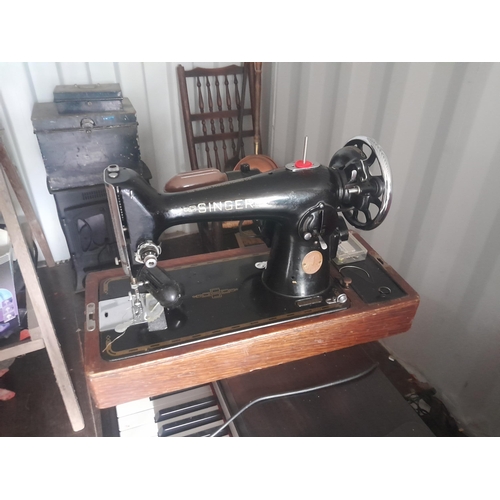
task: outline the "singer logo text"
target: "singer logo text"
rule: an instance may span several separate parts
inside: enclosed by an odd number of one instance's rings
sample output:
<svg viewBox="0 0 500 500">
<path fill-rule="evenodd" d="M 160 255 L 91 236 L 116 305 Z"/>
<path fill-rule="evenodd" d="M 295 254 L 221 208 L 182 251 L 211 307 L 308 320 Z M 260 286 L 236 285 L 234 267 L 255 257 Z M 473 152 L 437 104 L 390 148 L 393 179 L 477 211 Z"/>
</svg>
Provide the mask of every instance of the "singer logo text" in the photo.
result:
<svg viewBox="0 0 500 500">
<path fill-rule="evenodd" d="M 217 202 L 203 203 L 199 203 L 195 205 L 186 206 L 182 209 L 184 213 L 204 213 L 227 212 L 256 208 L 256 204 L 254 199 L 239 199 L 235 200 L 229 200 Z"/>
</svg>

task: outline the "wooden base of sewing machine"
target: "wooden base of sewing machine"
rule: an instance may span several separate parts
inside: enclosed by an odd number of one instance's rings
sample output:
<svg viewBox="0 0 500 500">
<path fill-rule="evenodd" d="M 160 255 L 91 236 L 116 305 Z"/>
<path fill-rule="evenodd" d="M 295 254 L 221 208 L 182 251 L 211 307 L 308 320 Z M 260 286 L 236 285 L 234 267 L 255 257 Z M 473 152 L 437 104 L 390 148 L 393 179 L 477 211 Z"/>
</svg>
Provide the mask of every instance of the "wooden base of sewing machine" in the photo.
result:
<svg viewBox="0 0 500 500">
<path fill-rule="evenodd" d="M 86 377 L 96 406 L 102 409 L 118 405 L 126 402 L 170 392 L 224 379 L 257 370 L 380 339 L 409 330 L 419 304 L 419 295 L 372 249 L 358 235 L 357 237 L 368 250 L 370 258 L 378 267 L 383 279 L 388 279 L 401 291 L 392 298 L 385 297 L 381 300 L 371 300 L 363 293 L 357 294 L 353 287 L 342 290 L 348 295 L 350 308 L 310 317 L 304 317 L 273 325 L 260 325 L 256 328 L 226 336 L 208 338 L 202 342 L 175 346 L 170 349 L 144 353 L 140 356 L 109 361 L 103 358 L 99 328 L 98 313 L 94 315 L 95 327 L 91 331 L 86 323 L 85 330 L 84 361 Z M 244 259 L 267 250 L 262 245 L 253 247 L 199 255 L 159 262 L 166 270 L 235 258 Z M 120 269 L 89 274 L 86 283 L 86 305 L 99 303 L 99 288 L 103 280 L 117 279 L 124 274 Z M 341 278 L 339 271 L 332 266 L 332 275 L 336 280 Z"/>
</svg>

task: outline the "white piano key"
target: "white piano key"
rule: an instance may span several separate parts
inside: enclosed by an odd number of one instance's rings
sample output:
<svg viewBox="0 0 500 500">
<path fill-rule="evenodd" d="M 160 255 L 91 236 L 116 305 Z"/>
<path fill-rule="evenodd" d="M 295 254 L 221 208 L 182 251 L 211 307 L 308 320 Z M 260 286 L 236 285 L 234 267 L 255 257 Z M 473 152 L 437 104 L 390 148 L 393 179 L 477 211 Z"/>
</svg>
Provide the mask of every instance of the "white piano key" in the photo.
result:
<svg viewBox="0 0 500 500">
<path fill-rule="evenodd" d="M 118 420 L 118 426 L 120 431 L 121 431 L 147 424 L 150 422 L 154 422 L 154 410 L 151 406 L 149 409 L 139 412 L 128 415 L 121 416 Z"/>
<path fill-rule="evenodd" d="M 148 397 L 143 399 L 137 400 L 129 402 L 116 406 L 117 417 L 120 418 L 123 416 L 129 415 L 146 410 L 153 407 L 152 401 Z"/>
<path fill-rule="evenodd" d="M 212 429 L 216 429 L 212 432 L 214 432 L 225 423 L 224 422 L 221 418 L 221 420 L 203 425 L 194 429 L 185 430 L 178 433 L 173 434 L 167 437 L 185 437 L 198 432 L 207 430 Z"/>
<path fill-rule="evenodd" d="M 182 391 L 165 395 L 151 400 L 156 412 L 157 412 L 161 409 L 178 405 L 213 395 L 213 393 L 209 385 L 205 385 Z"/>
<path fill-rule="evenodd" d="M 216 402 L 205 408 L 187 412 L 181 415 L 171 416 L 157 423 L 155 421 L 159 413 L 163 410 L 186 405 L 187 408 L 193 403 L 208 397 L 216 397 L 210 384 L 153 398 L 147 398 L 123 404 L 116 407 L 120 437 L 158 437 L 164 426 L 178 422 L 181 429 L 182 421 L 197 418 L 202 419 L 204 414 L 211 412 L 220 412 L 220 408 Z M 201 432 L 219 428 L 224 422 L 222 412 L 216 422 L 201 423 L 193 428 L 178 431 L 167 437 L 184 437 Z"/>
<path fill-rule="evenodd" d="M 127 437 L 131 438 L 136 437 L 158 437 L 158 430 L 157 426 L 154 422 L 150 423 L 137 427 L 136 427 L 122 431 L 120 431 L 120 437 Z"/>
<path fill-rule="evenodd" d="M 153 399 L 149 398 L 145 398 L 121 404 L 116 407 L 117 417 L 120 418 L 123 416 L 128 415 L 146 410 L 150 408 L 154 408 L 156 412 L 166 407 L 173 406 L 208 396 L 213 395 L 210 386 L 206 385 L 158 397 Z"/>
</svg>

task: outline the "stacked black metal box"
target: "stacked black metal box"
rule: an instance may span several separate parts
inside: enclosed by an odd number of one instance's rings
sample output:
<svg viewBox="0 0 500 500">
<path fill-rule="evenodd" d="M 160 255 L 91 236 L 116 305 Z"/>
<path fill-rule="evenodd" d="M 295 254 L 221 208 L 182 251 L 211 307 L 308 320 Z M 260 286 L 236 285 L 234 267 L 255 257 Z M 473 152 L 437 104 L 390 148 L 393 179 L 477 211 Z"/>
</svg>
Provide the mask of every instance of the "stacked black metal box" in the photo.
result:
<svg viewBox="0 0 500 500">
<path fill-rule="evenodd" d="M 129 99 L 124 98 L 119 84 L 59 85 L 54 89 L 54 102 L 34 104 L 32 122 L 39 144 L 46 170 L 48 190 L 54 195 L 59 217 L 67 242 L 76 276 L 75 291 L 83 291 L 85 277 L 88 272 L 104 269 L 115 265 L 115 258 L 118 254 L 103 181 L 103 171 L 111 163 L 136 170 L 148 181 L 151 177 L 150 171 L 141 159 L 138 138 L 138 126 L 136 112 Z"/>
</svg>

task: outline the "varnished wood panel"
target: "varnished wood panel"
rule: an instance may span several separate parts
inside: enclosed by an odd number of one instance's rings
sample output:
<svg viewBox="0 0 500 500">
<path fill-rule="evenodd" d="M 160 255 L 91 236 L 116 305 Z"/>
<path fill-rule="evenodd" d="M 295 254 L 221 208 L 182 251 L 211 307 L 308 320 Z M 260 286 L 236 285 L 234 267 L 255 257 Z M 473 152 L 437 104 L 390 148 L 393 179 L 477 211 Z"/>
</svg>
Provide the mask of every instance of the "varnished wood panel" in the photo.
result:
<svg viewBox="0 0 500 500">
<path fill-rule="evenodd" d="M 353 436 L 357 437 L 392 436 L 433 436 L 430 431 L 407 402 L 380 370 L 374 370 L 352 381 L 297 395 L 268 399 L 247 409 L 233 421 L 239 437 L 328 437 Z M 362 346 L 353 347 L 284 364 L 226 379 L 217 384 L 229 415 L 234 416 L 251 402 L 274 395 L 300 391 L 345 380 L 375 368 L 372 359 L 365 352 Z"/>
<path fill-rule="evenodd" d="M 373 256 L 378 258 L 386 270 L 408 295 L 402 298 L 379 304 L 365 304 L 352 289 L 345 290 L 351 301 L 351 307 L 347 310 L 314 318 L 296 320 L 282 325 L 262 328 L 196 344 L 153 353 L 131 359 L 109 362 L 102 359 L 99 350 L 98 317 L 96 330 L 89 332 L 86 325 L 84 350 L 86 375 L 94 401 L 99 408 L 106 408 L 129 401 L 173 391 L 246 373 L 256 370 L 380 339 L 409 330 L 419 304 L 418 294 L 366 244 Z M 164 261 L 160 264 L 166 268 L 203 262 L 240 255 L 248 255 L 264 251 L 262 246 L 251 247 Z M 86 290 L 86 303 L 97 302 L 98 285 L 101 280 L 121 274 L 121 270 L 111 270 L 88 275 Z"/>
</svg>

